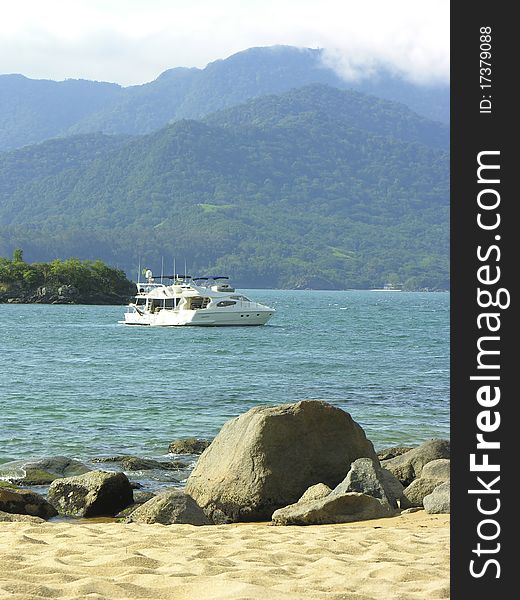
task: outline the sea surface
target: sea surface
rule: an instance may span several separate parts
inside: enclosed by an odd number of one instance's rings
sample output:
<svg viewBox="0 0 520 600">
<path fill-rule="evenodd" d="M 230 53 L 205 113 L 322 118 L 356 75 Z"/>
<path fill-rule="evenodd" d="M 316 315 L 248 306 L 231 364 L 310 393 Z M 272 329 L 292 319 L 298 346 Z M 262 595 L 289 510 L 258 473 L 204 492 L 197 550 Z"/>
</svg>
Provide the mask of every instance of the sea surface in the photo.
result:
<svg viewBox="0 0 520 600">
<path fill-rule="evenodd" d="M 0 463 L 61 454 L 87 461 L 95 457 L 122 454 L 164 459 L 170 441 L 184 436 L 213 437 L 227 420 L 254 406 L 292 402 L 304 399 L 323 399 L 348 411 L 363 427 L 377 449 L 391 445 L 418 444 L 433 437 L 449 438 L 449 294 L 366 291 L 312 291 L 246 290 L 248 296 L 277 309 L 272 321 L 264 327 L 202 328 L 166 328 L 130 327 L 119 324 L 124 306 L 0 305 L 0 346 L 3 366 L 0 371 Z"/>
</svg>

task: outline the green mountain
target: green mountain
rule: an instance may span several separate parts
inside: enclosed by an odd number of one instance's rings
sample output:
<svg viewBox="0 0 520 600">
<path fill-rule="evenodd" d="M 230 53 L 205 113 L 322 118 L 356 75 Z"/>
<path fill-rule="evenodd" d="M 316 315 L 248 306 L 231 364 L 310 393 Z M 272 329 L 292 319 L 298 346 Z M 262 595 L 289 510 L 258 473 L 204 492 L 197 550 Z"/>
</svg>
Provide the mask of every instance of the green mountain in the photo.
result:
<svg viewBox="0 0 520 600">
<path fill-rule="evenodd" d="M 0 75 L 0 150 L 7 150 L 42 141 L 46 139 L 80 133 L 141 134 L 149 133 L 179 119 L 188 118 L 198 119 L 218 110 L 236 105 L 250 99 L 270 94 L 278 94 L 314 83 L 324 84 L 343 89 L 353 89 L 406 104 L 413 110 L 431 119 L 447 122 L 449 118 L 449 90 L 447 86 L 420 86 L 409 83 L 386 72 L 380 72 L 364 80 L 347 82 L 324 62 L 324 51 L 286 46 L 275 46 L 260 48 L 252 48 L 209 64 L 203 69 L 174 68 L 166 71 L 151 83 L 123 88 L 114 84 L 77 80 L 68 80 L 61 82 L 28 79 L 20 75 Z"/>
<path fill-rule="evenodd" d="M 182 120 L 147 136 L 124 138 L 93 134 L 52 141 L 0 155 L 0 255 L 10 254 L 14 247 L 23 247 L 30 260 L 47 260 L 57 257 L 99 258 L 134 274 L 139 261 L 158 272 L 162 256 L 171 271 L 173 259 L 197 273 L 210 269 L 229 274 L 239 286 L 372 287 L 398 280 L 410 287 L 446 288 L 448 284 L 448 225 L 449 203 L 447 127 L 424 119 L 403 106 L 350 91 L 342 91 L 326 86 L 310 86 L 278 96 L 258 99 L 207 117 L 204 121 Z"/>
</svg>

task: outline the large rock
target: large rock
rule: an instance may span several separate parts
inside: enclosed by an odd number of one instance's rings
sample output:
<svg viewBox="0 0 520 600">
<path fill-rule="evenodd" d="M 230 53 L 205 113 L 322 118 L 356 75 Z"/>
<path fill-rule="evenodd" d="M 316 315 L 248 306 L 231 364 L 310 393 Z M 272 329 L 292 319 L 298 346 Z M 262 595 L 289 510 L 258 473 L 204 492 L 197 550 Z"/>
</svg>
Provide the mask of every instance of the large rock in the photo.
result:
<svg viewBox="0 0 520 600">
<path fill-rule="evenodd" d="M 162 493 L 149 500 L 134 510 L 129 516 L 127 522 L 148 523 L 158 523 L 166 525 L 178 523 L 196 525 L 211 525 L 212 523 L 202 510 L 190 496 L 181 491 L 172 491 Z"/>
<path fill-rule="evenodd" d="M 100 471 L 92 471 L 83 475 L 55 480 L 49 487 L 48 499 L 61 514 L 72 516 L 85 517 L 108 515 L 112 516 L 133 503 L 133 491 L 130 483 L 124 472 L 112 473 Z"/>
<path fill-rule="evenodd" d="M 90 469 L 80 461 L 63 456 L 53 456 L 31 461 L 16 461 L 2 465 L 1 469 L 16 469 L 21 472 L 19 477 L 11 477 L 10 480 L 21 485 L 47 485 L 58 478 L 74 476 L 87 473 Z"/>
<path fill-rule="evenodd" d="M 344 523 L 392 516 L 394 513 L 387 504 L 371 496 L 357 492 L 350 492 L 343 494 L 330 494 L 320 499 L 295 503 L 275 511 L 272 516 L 273 525 L 310 525 L 340 523 Z"/>
<path fill-rule="evenodd" d="M 6 487 L 0 487 L 0 510 L 6 513 L 22 515 L 28 515 L 44 519 L 48 519 L 58 514 L 53 506 L 37 493 L 27 490 L 10 488 Z"/>
<path fill-rule="evenodd" d="M 381 465 L 392 473 L 404 486 L 408 486 L 413 480 L 420 476 L 424 465 L 434 460 L 444 458 L 450 458 L 450 441 L 435 439 L 424 443 L 417 447 L 401 455 L 395 457 L 391 459 L 382 461 Z"/>
<path fill-rule="evenodd" d="M 408 486 L 404 490 L 404 497 L 401 503 L 402 508 L 419 507 L 423 506 L 423 501 L 426 496 L 432 493 L 435 488 L 450 478 L 450 459 L 437 459 L 426 464 L 421 471 L 421 476 L 416 479 Z"/>
<path fill-rule="evenodd" d="M 175 440 L 169 444 L 168 452 L 174 454 L 188 454 L 199 455 L 210 445 L 211 441 L 206 439 L 194 438 L 185 438 L 181 439 Z"/>
<path fill-rule="evenodd" d="M 331 494 L 343 494 L 349 492 L 359 492 L 379 499 L 394 509 L 398 509 L 398 504 L 397 500 L 401 498 L 403 494 L 403 487 L 397 479 L 389 472 L 384 473 L 378 461 L 367 458 L 360 458 L 353 462 L 349 471 L 344 480 L 337 485 Z"/>
<path fill-rule="evenodd" d="M 319 483 L 334 487 L 344 478 L 352 462 L 361 457 L 377 458 L 371 442 L 367 439 L 363 430 L 346 412 L 323 401 L 302 401 L 297 403 L 270 407 L 257 407 L 226 423 L 212 443 L 201 456 L 187 483 L 186 490 L 215 522 L 227 522 L 268 520 L 275 510 L 297 501 L 310 486 Z"/>
<path fill-rule="evenodd" d="M 432 514 L 450 514 L 450 481 L 448 480 L 435 488 L 432 493 L 424 497 L 423 501 L 426 512 Z"/>
<path fill-rule="evenodd" d="M 450 459 L 443 458 L 431 461 L 424 466 L 421 472 L 421 477 L 440 480 L 444 482 L 450 479 Z"/>
</svg>

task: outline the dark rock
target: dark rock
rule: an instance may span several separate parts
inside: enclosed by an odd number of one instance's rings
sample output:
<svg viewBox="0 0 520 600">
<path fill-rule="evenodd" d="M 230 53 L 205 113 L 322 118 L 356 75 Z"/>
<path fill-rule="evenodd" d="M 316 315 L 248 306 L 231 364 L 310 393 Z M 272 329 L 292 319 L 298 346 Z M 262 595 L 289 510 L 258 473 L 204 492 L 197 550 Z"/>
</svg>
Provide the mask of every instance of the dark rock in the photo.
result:
<svg viewBox="0 0 520 600">
<path fill-rule="evenodd" d="M 382 466 L 391 472 L 404 486 L 408 486 L 415 478 L 420 477 L 424 465 L 436 459 L 446 458 L 450 458 L 450 442 L 446 440 L 433 439 L 399 456 L 382 462 Z"/>
<path fill-rule="evenodd" d="M 196 525 L 212 525 L 211 521 L 193 499 L 188 495 L 181 491 L 168 491 L 160 494 L 143 504 L 131 513 L 128 518 L 128 522 L 144 523 L 158 523 L 166 525 L 178 523 Z"/>
<path fill-rule="evenodd" d="M 43 519 L 48 519 L 58 514 L 53 506 L 37 493 L 27 490 L 2 487 L 0 490 L 0 510 L 6 513 L 39 517 Z"/>
<path fill-rule="evenodd" d="M 448 480 L 435 488 L 432 493 L 424 497 L 423 504 L 427 513 L 432 514 L 450 514 L 450 481 Z"/>
<path fill-rule="evenodd" d="M 310 486 L 319 483 L 334 487 L 343 479 L 353 461 L 361 457 L 377 459 L 371 442 L 367 439 L 363 430 L 346 412 L 323 401 L 303 401 L 293 404 L 254 408 L 225 424 L 217 436 L 200 458 L 187 482 L 186 490 L 215 522 L 228 522 L 268 520 L 275 510 L 297 501 Z"/>
<path fill-rule="evenodd" d="M 120 465 L 123 470 L 128 471 L 155 470 L 177 470 L 187 468 L 187 464 L 180 461 L 159 461 L 152 459 L 144 458 L 128 455 L 118 455 L 120 456 L 106 457 L 100 457 L 92 459 L 92 463 L 116 463 Z"/>
<path fill-rule="evenodd" d="M 111 473 L 100 471 L 92 471 L 83 475 L 55 480 L 50 486 L 47 498 L 62 515 L 89 517 L 108 515 L 112 516 L 133 503 L 133 492 L 129 480 L 123 472 Z"/>
<path fill-rule="evenodd" d="M 388 505 L 373 497 L 359 492 L 350 492 L 343 494 L 330 494 L 323 498 L 306 502 L 299 502 L 275 511 L 272 516 L 273 525 L 309 525 L 343 523 L 387 517 L 395 514 Z"/>
<path fill-rule="evenodd" d="M 211 440 L 195 438 L 188 438 L 182 439 L 175 440 L 169 444 L 168 452 L 172 454 L 189 454 L 196 455 L 200 454 L 211 444 Z"/>
<path fill-rule="evenodd" d="M 382 449 L 377 452 L 378 459 L 381 461 L 390 459 L 403 454 L 413 449 L 413 447 L 407 446 L 398 446 Z"/>
</svg>

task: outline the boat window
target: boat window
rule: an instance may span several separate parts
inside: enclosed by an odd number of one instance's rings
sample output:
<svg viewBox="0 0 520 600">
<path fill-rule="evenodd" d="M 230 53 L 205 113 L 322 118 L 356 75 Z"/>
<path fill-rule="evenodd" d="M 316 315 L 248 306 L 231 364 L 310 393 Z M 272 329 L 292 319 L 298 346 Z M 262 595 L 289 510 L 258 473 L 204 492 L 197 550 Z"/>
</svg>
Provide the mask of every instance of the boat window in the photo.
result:
<svg viewBox="0 0 520 600">
<path fill-rule="evenodd" d="M 180 300 L 180 298 L 168 298 L 164 300 L 164 307 L 167 309 L 174 309 L 178 304 Z"/>
<path fill-rule="evenodd" d="M 251 300 L 248 298 L 242 295 L 234 295 L 230 298 L 237 300 L 246 301 L 250 302 Z"/>
<path fill-rule="evenodd" d="M 146 303 L 146 298 L 137 298 L 135 304 L 138 306 L 144 306 Z"/>
<path fill-rule="evenodd" d="M 229 306 L 236 305 L 236 301 L 221 301 L 217 303 L 217 307 L 224 307 Z"/>
<path fill-rule="evenodd" d="M 190 308 L 193 310 L 196 309 L 203 309 L 207 307 L 210 302 L 210 298 L 208 297 L 198 297 L 196 296 L 191 298 Z"/>
</svg>

